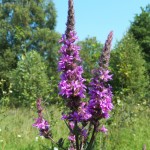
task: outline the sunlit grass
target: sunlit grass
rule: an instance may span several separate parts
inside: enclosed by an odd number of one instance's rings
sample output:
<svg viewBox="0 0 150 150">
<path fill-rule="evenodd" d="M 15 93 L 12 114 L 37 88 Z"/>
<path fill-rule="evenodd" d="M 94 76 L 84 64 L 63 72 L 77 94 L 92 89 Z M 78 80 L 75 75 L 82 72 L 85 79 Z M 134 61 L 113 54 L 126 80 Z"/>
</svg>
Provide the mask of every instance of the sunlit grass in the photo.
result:
<svg viewBox="0 0 150 150">
<path fill-rule="evenodd" d="M 34 119 L 37 115 L 35 110 L 23 108 L 15 109 L 5 109 L 0 109 L 0 150 L 52 150 L 51 142 L 46 139 L 39 137 L 37 129 L 32 127 Z M 100 134 L 97 138 L 97 142 L 95 145 L 95 150 L 142 150 L 143 145 L 146 144 L 147 150 L 150 149 L 150 125 L 149 127 L 150 121 L 150 110 L 145 110 L 137 114 L 137 116 L 133 117 L 132 120 L 121 120 L 123 114 L 117 113 L 113 119 L 114 121 L 108 126 L 109 130 L 108 135 L 104 135 Z M 61 112 L 56 106 L 52 106 L 44 110 L 45 119 L 48 119 L 51 125 L 53 136 L 56 141 L 63 137 L 67 142 L 67 137 L 68 131 L 64 123 L 61 119 Z"/>
</svg>

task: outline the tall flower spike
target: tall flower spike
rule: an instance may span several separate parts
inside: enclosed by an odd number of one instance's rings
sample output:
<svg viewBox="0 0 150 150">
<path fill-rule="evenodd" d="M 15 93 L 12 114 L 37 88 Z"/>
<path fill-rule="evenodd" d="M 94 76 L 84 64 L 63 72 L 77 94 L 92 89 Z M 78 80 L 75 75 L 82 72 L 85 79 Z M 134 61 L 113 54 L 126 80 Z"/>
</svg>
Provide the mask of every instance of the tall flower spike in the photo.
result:
<svg viewBox="0 0 150 150">
<path fill-rule="evenodd" d="M 109 117 L 109 113 L 112 109 L 113 107 L 112 100 L 112 96 L 111 87 L 108 83 L 108 81 L 112 79 L 112 75 L 109 75 L 108 64 L 109 64 L 110 52 L 112 37 L 113 33 L 111 32 L 110 32 L 104 46 L 102 53 L 100 57 L 99 64 L 99 68 L 94 70 L 93 73 L 94 76 L 91 81 L 90 84 L 89 92 L 90 96 L 90 100 L 88 106 L 89 111 L 92 115 L 92 117 L 93 121 L 97 121 L 103 118 L 107 118 Z"/>
<path fill-rule="evenodd" d="M 74 17 L 74 9 L 73 0 L 69 0 L 68 3 L 68 16 L 66 26 L 67 26 L 66 31 L 65 33 L 67 38 L 69 38 L 69 35 L 70 31 L 74 31 L 75 20 Z"/>
<path fill-rule="evenodd" d="M 102 54 L 99 61 L 99 66 L 104 68 L 108 68 L 109 63 L 110 55 L 111 44 L 113 36 L 113 32 L 111 31 L 108 36 L 107 41 L 106 39 L 105 45 L 103 49 Z"/>
<path fill-rule="evenodd" d="M 81 98 L 85 97 L 84 92 L 85 94 L 85 85 L 82 83 L 86 80 L 82 78 L 83 69 L 82 66 L 79 65 L 81 61 L 79 54 L 80 47 L 75 44 L 75 42 L 77 38 L 76 34 L 74 30 L 74 15 L 73 4 L 73 0 L 69 0 L 68 7 L 68 17 L 66 25 L 67 25 L 65 35 L 63 35 L 60 41 L 61 44 L 62 42 L 62 46 L 59 52 L 61 53 L 60 62 L 59 60 L 58 69 L 62 72 L 61 76 L 61 80 L 59 84 L 59 94 L 64 97 L 65 100 L 67 100 L 67 106 L 72 110 L 78 110 L 79 105 L 80 107 Z"/>
<path fill-rule="evenodd" d="M 38 118 L 42 118 L 43 117 L 42 114 L 42 110 L 43 110 L 41 106 L 41 101 L 43 101 L 39 98 L 38 100 L 37 98 L 36 106 L 37 104 L 37 108 Z"/>
<path fill-rule="evenodd" d="M 75 144 L 73 143 L 76 142 L 76 148 L 77 146 L 79 150 L 79 147 L 78 138 L 74 131 L 76 129 L 80 127 L 77 127 L 79 122 L 81 122 L 84 120 L 88 120 L 90 116 L 90 114 L 86 114 L 86 104 L 81 101 L 81 99 L 85 97 L 85 91 L 86 88 L 84 84 L 85 79 L 82 78 L 83 69 L 81 65 L 81 59 L 79 55 L 79 53 L 80 47 L 75 44 L 77 38 L 76 34 L 74 30 L 75 20 L 74 22 L 74 17 L 73 0 L 69 0 L 68 5 L 68 15 L 65 34 L 64 34 L 59 42 L 63 44 L 59 51 L 61 55 L 60 58 L 58 65 L 58 68 L 61 73 L 61 77 L 60 75 L 61 80 L 59 84 L 59 93 L 64 99 L 66 103 L 66 105 L 69 109 L 67 114 L 63 114 L 62 119 L 66 120 L 66 124 L 67 123 L 70 130 L 70 134 L 68 139 L 70 140 L 71 145 L 70 149 L 74 148 Z M 78 134 L 82 134 L 82 132 L 78 129 Z"/>
<path fill-rule="evenodd" d="M 40 133 L 40 136 L 45 136 L 43 137 L 47 138 L 51 135 L 50 132 L 50 125 L 48 123 L 48 121 L 47 121 L 43 118 L 42 111 L 43 110 L 41 104 L 42 100 L 40 98 L 36 100 L 38 101 L 36 102 L 37 106 L 38 117 L 39 118 L 35 119 L 35 123 L 33 125 L 33 127 L 39 128 L 38 129 Z"/>
</svg>

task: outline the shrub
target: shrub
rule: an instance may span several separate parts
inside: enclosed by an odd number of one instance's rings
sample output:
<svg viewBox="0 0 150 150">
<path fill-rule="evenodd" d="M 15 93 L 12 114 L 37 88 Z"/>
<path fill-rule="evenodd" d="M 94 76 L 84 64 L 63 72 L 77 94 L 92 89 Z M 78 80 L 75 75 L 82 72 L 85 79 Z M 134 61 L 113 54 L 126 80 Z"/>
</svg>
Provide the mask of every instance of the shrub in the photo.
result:
<svg viewBox="0 0 150 150">
<path fill-rule="evenodd" d="M 10 73 L 10 79 L 12 86 L 12 91 L 10 103 L 17 106 L 19 105 L 23 105 L 25 106 L 29 105 L 33 103 L 37 97 L 42 97 L 46 100 L 49 96 L 50 85 L 49 82 L 48 77 L 46 73 L 47 69 L 47 67 L 42 58 L 37 52 L 33 51 L 23 54 L 21 59 L 18 63 L 18 65 L 16 69 Z"/>
<path fill-rule="evenodd" d="M 140 47 L 134 38 L 131 34 L 127 33 L 123 38 L 116 46 L 114 50 L 111 55 L 111 64 L 112 71 L 114 75 L 112 83 L 113 83 L 114 93 L 119 94 L 119 96 L 123 96 L 126 97 L 130 96 L 134 97 L 134 99 L 138 100 L 142 100 L 143 97 L 144 99 L 147 93 L 148 79 L 146 74 L 145 61 L 143 58 L 143 55 Z M 123 99 L 123 98 L 124 97 L 120 98 Z"/>
</svg>

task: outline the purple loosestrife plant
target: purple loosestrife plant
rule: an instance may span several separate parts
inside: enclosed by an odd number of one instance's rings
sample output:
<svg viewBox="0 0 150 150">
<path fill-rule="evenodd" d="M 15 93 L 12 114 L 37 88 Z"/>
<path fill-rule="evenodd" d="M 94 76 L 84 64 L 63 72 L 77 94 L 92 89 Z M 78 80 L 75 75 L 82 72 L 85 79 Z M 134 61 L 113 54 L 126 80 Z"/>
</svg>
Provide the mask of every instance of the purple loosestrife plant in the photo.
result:
<svg viewBox="0 0 150 150">
<path fill-rule="evenodd" d="M 112 96 L 111 87 L 108 83 L 108 81 L 112 79 L 112 75 L 109 74 L 108 66 L 109 62 L 110 54 L 110 45 L 112 40 L 112 36 L 113 34 L 111 31 L 110 33 L 103 49 L 102 54 L 99 61 L 99 68 L 94 70 L 93 72 L 93 76 L 94 76 L 91 81 L 89 90 L 90 100 L 88 105 L 88 109 L 89 111 L 92 115 L 91 120 L 95 121 L 93 122 L 97 121 L 102 118 L 109 118 L 109 113 L 112 109 L 113 107 L 112 100 Z"/>
<path fill-rule="evenodd" d="M 47 121 L 43 118 L 42 111 L 43 110 L 41 106 L 41 99 L 39 99 L 41 98 L 37 99 L 37 107 L 38 117 L 39 118 L 35 119 L 35 124 L 34 122 L 33 127 L 35 127 L 39 130 L 40 134 L 40 136 L 44 136 L 45 138 L 49 138 L 51 135 L 50 130 L 50 126 Z"/>
<path fill-rule="evenodd" d="M 112 96 L 111 86 L 107 83 L 112 79 L 112 75 L 109 74 L 108 66 L 109 64 L 110 54 L 110 50 L 113 34 L 113 32 L 110 32 L 106 41 L 101 55 L 99 61 L 99 68 L 93 70 L 93 77 L 91 80 L 89 90 L 90 99 L 88 105 L 88 110 L 92 116 L 90 119 L 92 125 L 94 126 L 93 129 L 92 137 L 91 138 L 89 146 L 88 144 L 88 149 L 91 149 L 93 143 L 96 135 L 98 131 L 100 131 L 106 133 L 107 131 L 107 130 L 103 125 L 100 129 L 100 120 L 104 118 L 105 119 L 109 118 L 109 114 L 112 109 L 113 109 L 112 98 L 113 94 Z"/>
<path fill-rule="evenodd" d="M 62 117 L 65 121 L 70 130 L 70 134 L 68 138 L 70 140 L 71 144 L 71 148 L 73 147 L 77 149 L 79 149 L 79 139 L 85 138 L 86 132 L 85 134 L 86 130 L 82 127 L 83 126 L 79 127 L 79 123 L 84 122 L 82 121 L 87 121 L 91 116 L 86 109 L 87 105 L 86 103 L 81 101 L 82 98 L 85 98 L 85 94 L 86 88 L 84 84 L 83 84 L 85 80 L 82 76 L 83 70 L 82 66 L 80 65 L 81 61 L 79 54 L 80 47 L 75 44 L 77 38 L 76 34 L 74 30 L 74 16 L 73 1 L 69 0 L 69 8 L 68 13 L 67 28 L 65 34 L 64 34 L 59 42 L 63 44 L 59 52 L 61 53 L 60 62 L 59 60 L 58 69 L 62 72 L 61 76 L 61 80 L 59 84 L 59 93 L 64 99 L 69 110 L 68 114 L 63 115 L 63 117 Z"/>
<path fill-rule="evenodd" d="M 68 17 L 66 26 L 67 26 L 65 34 L 62 37 L 59 42 L 62 46 L 59 51 L 60 55 L 60 59 L 58 63 L 58 69 L 61 73 L 61 80 L 59 84 L 59 93 L 63 98 L 67 108 L 67 112 L 63 113 L 62 118 L 65 122 L 70 132 L 68 138 L 70 142 L 70 146 L 68 150 L 92 150 L 94 141 L 97 134 L 99 132 L 107 133 L 107 130 L 104 125 L 101 125 L 101 119 L 105 119 L 109 118 L 109 112 L 113 109 L 112 98 L 111 85 L 110 87 L 109 82 L 112 78 L 108 69 L 110 54 L 110 50 L 112 39 L 113 33 L 111 32 L 109 34 L 99 60 L 99 67 L 93 71 L 93 77 L 88 88 L 89 92 L 90 100 L 87 102 L 82 101 L 83 98 L 85 98 L 86 87 L 84 84 L 85 79 L 82 77 L 83 69 L 81 65 L 81 59 L 79 55 L 80 47 L 75 44 L 76 40 L 78 39 L 75 32 L 74 27 L 75 24 L 74 17 L 73 0 L 69 0 L 68 5 L 69 5 L 68 10 Z M 53 140 L 50 131 L 50 127 L 47 121 L 43 119 L 42 112 L 41 103 L 41 99 L 37 100 L 38 117 L 33 125 L 39 129 L 41 135 L 51 140 L 55 144 L 62 149 L 66 149 L 63 146 Z"/>
</svg>

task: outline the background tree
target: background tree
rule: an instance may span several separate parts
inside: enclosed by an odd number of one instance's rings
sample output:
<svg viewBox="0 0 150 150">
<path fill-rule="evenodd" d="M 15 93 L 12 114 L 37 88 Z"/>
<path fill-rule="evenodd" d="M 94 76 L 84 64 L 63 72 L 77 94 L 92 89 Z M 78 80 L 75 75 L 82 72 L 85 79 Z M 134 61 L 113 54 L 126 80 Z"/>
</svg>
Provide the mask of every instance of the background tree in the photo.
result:
<svg viewBox="0 0 150 150">
<path fill-rule="evenodd" d="M 127 97 L 129 96 L 133 98 L 130 102 L 134 99 L 135 100 L 138 102 L 144 99 L 148 91 L 147 89 L 148 83 L 148 79 L 146 73 L 145 60 L 144 60 L 142 51 L 140 47 L 137 42 L 131 34 L 127 33 L 120 42 L 118 42 L 116 46 L 112 52 L 111 56 L 111 60 L 110 64 L 112 69 L 113 77 L 113 81 L 112 81 L 114 92 L 117 95 L 124 96 L 124 97 L 127 101 Z"/>
<path fill-rule="evenodd" d="M 78 42 L 78 45 L 81 46 L 81 52 L 80 50 L 81 57 L 83 61 L 82 63 L 83 63 L 84 72 L 83 76 L 84 74 L 84 78 L 86 78 L 86 82 L 89 82 L 91 77 L 92 77 L 91 72 L 94 68 L 98 67 L 98 63 L 95 61 L 99 59 L 100 53 L 102 51 L 103 45 L 95 38 L 97 37 L 87 37 L 85 40 L 81 41 Z"/>
<path fill-rule="evenodd" d="M 12 92 L 10 100 L 10 104 L 13 105 L 18 106 L 22 105 L 27 106 L 35 102 L 36 99 L 40 97 L 44 99 L 44 100 L 48 99 L 50 91 L 50 83 L 48 79 L 47 72 L 47 67 L 41 56 L 35 51 L 31 51 L 22 56 L 21 60 L 18 63 L 18 65 L 16 69 L 10 73 L 10 79 L 12 90 Z"/>
<path fill-rule="evenodd" d="M 10 84 L 8 78 L 8 72 L 16 68 L 18 61 L 23 54 L 29 51 L 33 50 L 37 50 L 46 61 L 49 66 L 46 72 L 51 76 L 57 76 L 56 73 L 57 68 L 56 65 L 56 61 L 58 57 L 57 53 L 59 46 L 57 42 L 60 37 L 58 33 L 54 31 L 56 24 L 56 10 L 54 4 L 52 0 L 46 5 L 44 0 L 3 0 L 0 4 L 0 61 L 0 80 L 5 80 L 5 89 L 3 90 L 7 91 Z M 3 95 L 1 89 L 0 94 L 0 99 Z"/>
<path fill-rule="evenodd" d="M 145 7 L 147 8 L 141 8 L 141 12 L 142 11 L 139 15 L 137 14 L 134 19 L 135 20 L 131 23 L 130 30 L 130 31 L 138 42 L 142 49 L 144 53 L 146 62 L 147 62 L 147 66 L 150 74 L 150 4 Z"/>
</svg>

